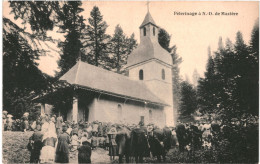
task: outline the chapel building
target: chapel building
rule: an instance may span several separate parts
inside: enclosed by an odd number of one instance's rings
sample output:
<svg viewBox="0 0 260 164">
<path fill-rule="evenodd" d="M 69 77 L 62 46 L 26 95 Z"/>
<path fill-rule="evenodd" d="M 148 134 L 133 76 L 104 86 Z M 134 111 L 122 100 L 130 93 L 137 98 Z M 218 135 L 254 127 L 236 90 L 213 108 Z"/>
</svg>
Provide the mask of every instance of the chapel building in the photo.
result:
<svg viewBox="0 0 260 164">
<path fill-rule="evenodd" d="M 74 66 L 59 79 L 73 87 L 73 94 L 64 101 L 71 101 L 70 105 L 64 105 L 64 109 L 60 109 L 60 113 L 65 119 L 65 120 L 77 122 L 81 120 L 91 122 L 97 120 L 103 122 L 134 124 L 138 124 L 139 121 L 144 121 L 144 124 L 153 123 L 161 127 L 166 126 L 174 126 L 176 122 L 176 111 L 173 106 L 172 71 L 172 57 L 158 42 L 158 35 L 159 29 L 148 10 L 148 12 L 140 27 L 140 43 L 137 48 L 132 51 L 127 60 L 126 69 L 128 73 L 128 77 L 123 75 L 112 72 L 86 63 L 79 60 Z M 50 94 L 38 99 L 42 104 L 41 112 L 44 113 L 46 110 L 44 104 L 52 104 L 53 100 L 51 96 L 59 94 L 58 92 Z"/>
</svg>

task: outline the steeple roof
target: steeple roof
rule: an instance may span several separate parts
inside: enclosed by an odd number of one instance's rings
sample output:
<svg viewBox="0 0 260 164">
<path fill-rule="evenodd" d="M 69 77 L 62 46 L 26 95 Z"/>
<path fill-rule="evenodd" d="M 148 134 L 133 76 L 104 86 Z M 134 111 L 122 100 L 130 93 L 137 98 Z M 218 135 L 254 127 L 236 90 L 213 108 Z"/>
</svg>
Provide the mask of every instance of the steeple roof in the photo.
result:
<svg viewBox="0 0 260 164">
<path fill-rule="evenodd" d="M 144 20 L 139 28 L 141 28 L 146 25 L 150 23 L 157 27 L 158 27 L 152 17 L 149 11 L 148 11 L 144 19 Z"/>
<path fill-rule="evenodd" d="M 140 43 L 136 49 L 134 49 L 128 57 L 127 62 L 126 68 L 132 66 L 149 60 L 156 59 L 161 61 L 169 65 L 172 65 L 172 58 L 169 52 L 165 50 L 165 49 L 161 47 L 157 40 L 154 40 L 149 37 L 144 37 L 142 42 Z"/>
<path fill-rule="evenodd" d="M 141 31 L 140 43 L 131 53 L 128 57 L 127 62 L 126 68 L 130 67 L 131 66 L 136 65 L 143 62 L 151 60 L 158 60 L 170 66 L 172 66 L 172 58 L 169 52 L 165 50 L 165 49 L 161 47 L 158 41 L 158 35 L 157 37 L 158 32 L 158 28 L 156 28 L 156 35 L 153 35 L 151 29 L 154 29 L 152 28 L 148 28 L 146 29 L 151 31 L 147 31 L 147 35 L 145 37 Z M 146 25 L 150 23 L 157 27 L 158 27 L 153 19 L 151 15 L 148 11 L 142 24 L 140 27 L 141 28 Z M 142 32 L 142 29 L 140 29 L 141 30 Z"/>
</svg>

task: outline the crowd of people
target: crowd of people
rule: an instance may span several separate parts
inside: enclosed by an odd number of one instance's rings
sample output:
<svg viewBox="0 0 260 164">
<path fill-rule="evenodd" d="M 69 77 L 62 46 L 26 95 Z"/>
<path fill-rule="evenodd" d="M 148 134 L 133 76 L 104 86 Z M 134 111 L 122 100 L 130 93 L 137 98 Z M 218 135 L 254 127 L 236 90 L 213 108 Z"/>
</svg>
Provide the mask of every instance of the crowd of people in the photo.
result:
<svg viewBox="0 0 260 164">
<path fill-rule="evenodd" d="M 14 121 L 11 116 L 4 112 L 3 115 L 3 125 L 4 130 L 20 130 L 25 132 L 29 130 L 35 131 L 29 140 L 28 148 L 31 153 L 30 163 L 36 163 L 40 162 L 43 163 L 48 162 L 69 163 L 69 156 L 70 152 L 78 151 L 78 163 L 91 163 L 91 156 L 92 150 L 98 147 L 101 147 L 109 151 L 110 160 L 113 160 L 117 155 L 117 144 L 116 142 L 117 126 L 124 126 L 131 130 L 138 127 L 138 125 L 132 124 L 133 125 L 107 123 L 96 121 L 90 123 L 90 122 L 79 121 L 78 123 L 74 122 L 64 121 L 61 116 L 56 117 L 56 115 L 42 115 L 37 119 L 33 121 L 28 121 L 28 113 L 25 113 L 20 121 Z M 220 121 L 216 121 L 212 122 L 182 123 L 178 122 L 176 127 L 170 127 L 172 134 L 171 147 L 178 147 L 180 152 L 186 151 L 191 152 L 201 149 L 209 149 L 218 145 L 220 133 L 225 133 L 226 135 L 229 128 Z M 156 128 L 156 126 L 152 124 L 147 125 L 147 129 L 151 127 Z M 241 122 L 233 122 L 234 127 Z"/>
<path fill-rule="evenodd" d="M 70 158 L 70 153 L 73 152 L 78 151 L 78 163 L 91 163 L 91 156 L 92 150 L 99 146 L 105 149 L 109 149 L 109 154 L 111 157 L 116 155 L 113 148 L 115 141 L 115 135 L 116 129 L 114 125 L 107 125 L 111 128 L 106 128 L 107 126 L 103 126 L 101 122 L 95 121 L 91 123 L 87 122 L 80 121 L 79 123 L 64 121 L 61 116 L 57 117 L 55 115 L 51 116 L 46 115 L 39 117 L 39 124 L 37 124 L 33 134 L 29 140 L 28 148 L 31 152 L 30 163 L 50 163 L 54 162 L 63 163 L 68 163 Z"/>
</svg>

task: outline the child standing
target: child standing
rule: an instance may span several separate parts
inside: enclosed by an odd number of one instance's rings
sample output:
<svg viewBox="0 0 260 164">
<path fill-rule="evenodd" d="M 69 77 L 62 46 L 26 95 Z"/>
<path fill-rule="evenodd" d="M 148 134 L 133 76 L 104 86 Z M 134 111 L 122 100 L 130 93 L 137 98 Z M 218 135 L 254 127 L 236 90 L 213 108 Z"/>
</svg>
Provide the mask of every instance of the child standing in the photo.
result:
<svg viewBox="0 0 260 164">
<path fill-rule="evenodd" d="M 79 143 L 78 136 L 77 132 L 74 131 L 72 136 L 71 139 L 71 143 L 72 149 L 71 150 L 72 152 L 76 150 L 77 150 L 78 145 Z"/>
<path fill-rule="evenodd" d="M 117 148 L 117 144 L 115 140 L 117 132 L 116 128 L 114 127 L 113 127 L 109 130 L 108 134 L 109 142 L 109 152 L 110 160 L 115 159 L 115 155 L 116 157 L 118 153 Z"/>
</svg>

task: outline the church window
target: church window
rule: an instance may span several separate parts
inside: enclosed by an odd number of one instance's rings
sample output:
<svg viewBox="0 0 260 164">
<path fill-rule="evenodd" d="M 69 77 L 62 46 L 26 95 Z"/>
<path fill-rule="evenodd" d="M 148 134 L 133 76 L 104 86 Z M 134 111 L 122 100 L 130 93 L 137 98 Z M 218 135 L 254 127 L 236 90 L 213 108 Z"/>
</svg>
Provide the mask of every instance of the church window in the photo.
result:
<svg viewBox="0 0 260 164">
<path fill-rule="evenodd" d="M 121 120 L 123 115 L 122 111 L 122 107 L 119 103 L 118 106 L 118 120 Z"/>
<path fill-rule="evenodd" d="M 144 77 L 143 72 L 142 68 L 139 72 L 139 80 L 143 80 L 143 75 Z"/>
<path fill-rule="evenodd" d="M 162 79 L 165 80 L 165 71 L 166 70 L 162 69 Z"/>
<path fill-rule="evenodd" d="M 152 121 L 152 110 L 149 110 L 149 120 L 151 124 Z"/>
<path fill-rule="evenodd" d="M 153 34 L 155 37 L 155 27 L 153 27 Z"/>
<path fill-rule="evenodd" d="M 143 30 L 144 36 L 146 36 L 146 27 L 144 27 Z"/>
</svg>

